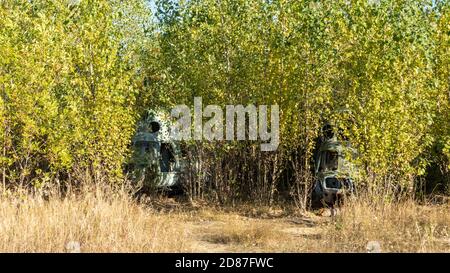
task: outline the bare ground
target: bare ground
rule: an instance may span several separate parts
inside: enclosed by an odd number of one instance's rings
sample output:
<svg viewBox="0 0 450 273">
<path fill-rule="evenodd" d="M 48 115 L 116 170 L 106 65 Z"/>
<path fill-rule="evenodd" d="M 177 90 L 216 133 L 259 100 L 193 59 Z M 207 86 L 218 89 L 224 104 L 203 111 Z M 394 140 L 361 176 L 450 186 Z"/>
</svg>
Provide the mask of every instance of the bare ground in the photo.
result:
<svg viewBox="0 0 450 273">
<path fill-rule="evenodd" d="M 251 252 L 278 251 L 273 245 L 269 250 L 264 248 L 265 243 L 257 242 L 251 242 L 253 236 L 252 231 L 243 231 L 239 234 L 231 235 L 222 232 L 226 227 L 227 223 L 222 221 L 206 221 L 200 222 L 187 223 L 186 226 L 190 231 L 192 235 L 191 247 L 193 252 L 217 253 L 218 252 Z M 309 242 L 307 241 L 320 239 L 322 233 L 320 227 L 316 224 L 308 226 L 303 223 L 296 223 L 287 218 L 275 219 L 255 219 L 242 217 L 238 222 L 242 221 L 242 225 L 251 227 L 255 225 L 270 226 L 270 229 L 275 229 L 279 231 L 284 239 L 301 244 L 305 244 Z M 290 249 L 280 249 L 279 251 L 285 251 Z M 241 240 L 239 236 L 245 237 Z M 296 251 L 293 247 L 292 251 Z"/>
</svg>

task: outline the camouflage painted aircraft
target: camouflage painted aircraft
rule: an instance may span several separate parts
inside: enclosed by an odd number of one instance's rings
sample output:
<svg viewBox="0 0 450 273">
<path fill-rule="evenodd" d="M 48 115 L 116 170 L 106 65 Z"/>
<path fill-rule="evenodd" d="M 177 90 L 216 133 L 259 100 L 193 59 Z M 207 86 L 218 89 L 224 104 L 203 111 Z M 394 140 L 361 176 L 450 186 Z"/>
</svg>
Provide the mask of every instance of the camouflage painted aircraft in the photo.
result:
<svg viewBox="0 0 450 273">
<path fill-rule="evenodd" d="M 184 161 L 179 143 L 174 141 L 169 138 L 170 130 L 170 120 L 169 116 L 163 114 L 163 111 L 156 111 L 148 110 L 141 120 L 138 123 L 136 133 L 132 141 L 133 147 L 133 155 L 131 159 L 132 175 L 132 179 L 141 183 L 145 189 L 163 188 L 166 189 L 175 187 L 179 185 L 180 176 L 184 166 Z"/>
<path fill-rule="evenodd" d="M 336 129 L 332 124 L 328 123 L 323 128 L 317 144 L 314 160 L 314 166 L 315 182 L 312 193 L 312 206 L 317 207 L 328 206 L 332 207 L 340 202 L 346 194 L 354 192 L 353 178 L 356 170 L 352 163 L 346 159 L 350 156 L 355 157 L 357 152 L 353 149 L 348 141 L 338 136 L 339 134 Z"/>
</svg>

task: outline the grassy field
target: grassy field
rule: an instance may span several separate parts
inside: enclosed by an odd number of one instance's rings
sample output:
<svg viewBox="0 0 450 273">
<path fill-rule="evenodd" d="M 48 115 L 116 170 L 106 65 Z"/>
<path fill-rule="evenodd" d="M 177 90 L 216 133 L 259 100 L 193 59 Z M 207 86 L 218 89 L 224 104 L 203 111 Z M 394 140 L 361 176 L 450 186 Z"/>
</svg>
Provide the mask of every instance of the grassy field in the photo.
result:
<svg viewBox="0 0 450 273">
<path fill-rule="evenodd" d="M 0 252 L 67 252 L 70 242 L 79 242 L 81 252 L 367 252 L 369 241 L 376 241 L 384 252 L 450 252 L 450 206 L 445 204 L 437 205 L 419 205 L 410 201 L 397 204 L 372 204 L 355 200 L 348 203 L 332 217 L 327 210 L 308 212 L 300 212 L 291 207 L 281 208 L 257 208 L 244 205 L 232 208 L 216 208 L 200 204 L 185 203 L 168 198 L 137 202 L 125 194 L 107 194 L 102 191 L 93 190 L 82 194 L 68 196 L 64 198 L 56 197 L 41 198 L 25 194 L 3 194 L 0 203 Z"/>
</svg>

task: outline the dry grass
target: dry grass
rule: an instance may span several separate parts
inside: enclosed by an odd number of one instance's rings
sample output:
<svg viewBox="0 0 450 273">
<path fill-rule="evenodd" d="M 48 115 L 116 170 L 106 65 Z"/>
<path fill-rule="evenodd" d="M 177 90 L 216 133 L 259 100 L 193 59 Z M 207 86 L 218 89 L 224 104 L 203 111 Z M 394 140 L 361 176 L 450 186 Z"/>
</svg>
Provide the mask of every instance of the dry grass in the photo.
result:
<svg viewBox="0 0 450 273">
<path fill-rule="evenodd" d="M 280 209 L 259 208 L 255 213 L 254 207 L 223 209 L 204 206 L 189 209 L 187 205 L 170 199 L 164 208 L 162 198 L 157 207 L 148 203 L 139 203 L 132 199 L 125 193 L 110 193 L 100 190 L 87 190 L 82 193 L 62 198 L 56 196 L 45 199 L 28 194 L 4 194 L 0 199 L 0 252 L 65 252 L 67 243 L 73 241 L 80 243 L 82 252 L 282 252 L 365 252 L 368 241 L 378 241 L 383 252 L 450 252 L 450 209 L 448 205 L 432 206 L 422 206 L 410 201 L 399 204 L 379 203 L 375 204 L 356 200 L 347 203 L 336 217 L 320 217 L 310 213 L 296 213 L 292 208 Z"/>
<path fill-rule="evenodd" d="M 411 200 L 400 203 L 371 203 L 367 201 L 355 200 L 350 200 L 340 211 L 336 217 L 321 217 L 308 213 L 304 214 L 288 215 L 283 214 L 279 217 L 268 217 L 269 213 L 264 212 L 258 217 L 249 218 L 244 216 L 250 214 L 243 211 L 235 212 L 222 212 L 207 210 L 197 213 L 197 219 L 211 223 L 202 225 L 203 239 L 209 242 L 228 246 L 227 251 L 244 252 L 248 251 L 275 252 L 368 252 L 367 246 L 370 241 L 376 241 L 380 244 L 382 252 L 450 252 L 450 207 L 446 205 L 419 205 Z"/>
<path fill-rule="evenodd" d="M 95 192 L 63 198 L 51 197 L 47 200 L 26 194 L 19 196 L 3 196 L 0 200 L 0 252 L 65 252 L 67 243 L 71 241 L 80 242 L 82 252 L 158 252 L 191 251 L 186 243 L 187 231 L 177 223 L 177 219 L 169 215 L 158 215 L 141 205 L 139 205 L 124 194 L 108 196 L 104 193 Z"/>
<path fill-rule="evenodd" d="M 378 241 L 383 252 L 450 252 L 450 207 L 446 205 L 432 206 L 434 205 L 423 206 L 419 205 L 412 201 L 408 201 L 397 204 L 387 203 L 381 203 L 375 204 L 365 201 L 354 200 L 343 208 L 340 213 L 327 227 L 323 235 L 323 246 L 321 250 L 333 252 L 365 252 L 368 241 Z"/>
</svg>

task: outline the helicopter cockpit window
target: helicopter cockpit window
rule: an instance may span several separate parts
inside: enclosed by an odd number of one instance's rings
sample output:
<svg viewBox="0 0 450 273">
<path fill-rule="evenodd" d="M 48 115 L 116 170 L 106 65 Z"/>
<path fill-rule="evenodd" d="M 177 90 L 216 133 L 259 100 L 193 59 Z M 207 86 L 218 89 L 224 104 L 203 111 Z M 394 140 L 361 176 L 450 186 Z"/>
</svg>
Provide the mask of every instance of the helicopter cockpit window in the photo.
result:
<svg viewBox="0 0 450 273">
<path fill-rule="evenodd" d="M 322 157 L 320 169 L 319 171 L 329 170 L 333 170 L 333 171 L 338 169 L 338 159 L 339 157 L 337 152 L 329 151 L 325 151 L 322 153 Z"/>
<path fill-rule="evenodd" d="M 334 134 L 333 129 L 331 125 L 328 124 L 324 126 L 322 130 L 323 130 L 323 136 L 326 138 L 324 139 L 329 139 L 333 138 Z"/>
<path fill-rule="evenodd" d="M 155 133 L 159 131 L 161 128 L 161 126 L 159 122 L 154 121 L 150 123 L 150 131 L 151 133 Z"/>
<path fill-rule="evenodd" d="M 160 164 L 160 168 L 161 172 L 170 172 L 174 171 L 175 163 L 175 157 L 174 152 L 172 146 L 168 143 L 161 143 L 160 154 L 161 152 Z"/>
<path fill-rule="evenodd" d="M 137 152 L 138 150 L 141 154 L 148 153 L 150 150 L 150 143 L 146 141 L 141 141 L 143 142 L 139 142 L 135 144 L 135 147 L 137 148 Z"/>
</svg>

